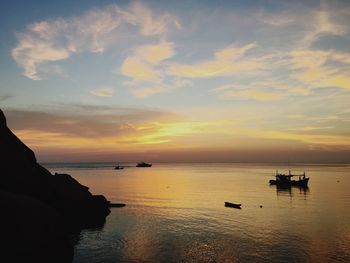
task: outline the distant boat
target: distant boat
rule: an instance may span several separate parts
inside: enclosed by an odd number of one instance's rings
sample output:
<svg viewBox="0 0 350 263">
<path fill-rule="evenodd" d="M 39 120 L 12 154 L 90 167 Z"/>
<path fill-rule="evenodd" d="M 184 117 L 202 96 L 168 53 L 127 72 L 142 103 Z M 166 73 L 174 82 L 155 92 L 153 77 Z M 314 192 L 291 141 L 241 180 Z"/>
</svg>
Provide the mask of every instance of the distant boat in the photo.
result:
<svg viewBox="0 0 350 263">
<path fill-rule="evenodd" d="M 137 163 L 136 167 L 150 167 L 153 165 L 148 163 L 142 162 L 138 163 Z"/>
<path fill-rule="evenodd" d="M 275 185 L 283 187 L 296 186 L 303 187 L 307 187 L 309 179 L 310 178 L 306 177 L 305 172 L 303 174 L 297 175 L 293 175 L 289 169 L 289 173 L 287 174 L 283 174 L 276 171 L 275 178 L 277 179 L 268 181 L 271 185 Z M 297 180 L 292 180 L 292 177 L 299 177 L 299 179 Z"/>
<path fill-rule="evenodd" d="M 116 165 L 114 169 L 116 170 L 120 170 L 124 169 L 124 167 L 119 165 L 118 163 L 117 167 Z"/>
<path fill-rule="evenodd" d="M 224 202 L 226 207 L 230 207 L 234 208 L 241 209 L 241 204 L 239 204 L 228 202 Z"/>
</svg>

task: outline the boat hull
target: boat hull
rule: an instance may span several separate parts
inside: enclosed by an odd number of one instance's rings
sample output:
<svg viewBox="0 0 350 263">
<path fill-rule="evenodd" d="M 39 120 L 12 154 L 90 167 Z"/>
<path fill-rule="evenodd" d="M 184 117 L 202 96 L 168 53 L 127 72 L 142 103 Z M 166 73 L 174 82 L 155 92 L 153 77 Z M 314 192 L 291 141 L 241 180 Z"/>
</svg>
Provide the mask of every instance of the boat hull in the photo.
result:
<svg viewBox="0 0 350 263">
<path fill-rule="evenodd" d="M 241 204 L 237 204 L 229 202 L 225 202 L 225 207 L 229 207 L 234 208 L 241 209 Z"/>
<path fill-rule="evenodd" d="M 137 167 L 152 167 L 152 164 L 142 163 L 140 163 L 135 166 Z"/>
<path fill-rule="evenodd" d="M 285 187 L 292 186 L 307 187 L 309 179 L 310 178 L 307 178 L 299 180 L 294 180 L 286 181 L 288 180 L 283 181 L 275 180 L 271 180 L 268 182 L 272 185 L 282 186 Z"/>
</svg>

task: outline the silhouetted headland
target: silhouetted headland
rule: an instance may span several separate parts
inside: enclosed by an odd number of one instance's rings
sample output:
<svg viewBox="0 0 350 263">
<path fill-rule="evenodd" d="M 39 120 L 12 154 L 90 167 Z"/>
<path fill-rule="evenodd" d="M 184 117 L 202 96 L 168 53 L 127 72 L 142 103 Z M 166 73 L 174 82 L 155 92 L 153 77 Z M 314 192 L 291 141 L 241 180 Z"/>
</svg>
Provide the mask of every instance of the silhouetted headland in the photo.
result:
<svg viewBox="0 0 350 263">
<path fill-rule="evenodd" d="M 104 225 L 106 216 L 110 213 L 109 206 L 111 205 L 103 195 L 91 195 L 88 187 L 82 185 L 68 174 L 53 174 L 37 163 L 34 152 L 15 136 L 7 126 L 5 116 L 0 109 L 0 164 L 1 170 L 0 181 L 0 203 L 1 213 L 0 222 L 2 230 L 1 238 L 3 242 L 0 251 L 0 262 L 73 262 L 73 246 L 70 235 L 74 232 L 83 228 L 98 228 Z"/>
</svg>

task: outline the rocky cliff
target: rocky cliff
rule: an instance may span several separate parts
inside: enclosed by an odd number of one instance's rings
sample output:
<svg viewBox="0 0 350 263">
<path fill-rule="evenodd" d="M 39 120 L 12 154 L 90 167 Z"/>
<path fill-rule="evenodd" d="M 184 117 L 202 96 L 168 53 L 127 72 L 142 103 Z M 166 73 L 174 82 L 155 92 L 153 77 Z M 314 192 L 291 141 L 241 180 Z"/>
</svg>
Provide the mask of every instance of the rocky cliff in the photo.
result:
<svg viewBox="0 0 350 263">
<path fill-rule="evenodd" d="M 103 195 L 92 195 L 87 187 L 82 185 L 68 174 L 53 174 L 37 163 L 34 152 L 16 137 L 7 126 L 5 116 L 0 109 L 0 207 L 1 211 L 0 224 L 4 230 L 1 236 L 2 243 L 7 245 L 0 247 L 0 262 L 37 262 L 71 262 L 73 258 L 73 248 L 70 238 L 72 231 L 83 228 L 100 227 L 104 224 L 106 216 L 110 213 L 109 203 Z"/>
</svg>

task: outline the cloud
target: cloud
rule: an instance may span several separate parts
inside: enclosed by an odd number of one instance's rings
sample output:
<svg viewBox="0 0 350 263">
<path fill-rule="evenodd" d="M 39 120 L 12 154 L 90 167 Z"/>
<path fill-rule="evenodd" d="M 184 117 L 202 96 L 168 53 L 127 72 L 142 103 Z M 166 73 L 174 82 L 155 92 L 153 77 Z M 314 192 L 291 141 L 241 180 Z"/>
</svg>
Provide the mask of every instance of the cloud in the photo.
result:
<svg viewBox="0 0 350 263">
<path fill-rule="evenodd" d="M 192 85 L 192 81 L 182 78 L 166 79 L 168 76 L 166 70 L 168 66 L 167 60 L 175 56 L 174 43 L 163 40 L 159 42 L 160 43 L 139 46 L 133 49 L 133 51 L 123 62 L 120 69 L 115 72 L 119 73 L 132 79 L 123 83 L 128 87 L 131 93 L 138 98 L 144 98 L 155 94 L 169 92 L 174 90 L 180 87 L 184 87 Z"/>
<path fill-rule="evenodd" d="M 151 129 L 154 131 L 149 134 L 142 137 L 141 142 L 144 144 L 152 144 L 160 142 L 163 143 L 167 143 L 177 137 L 184 137 L 201 133 L 201 135 L 216 132 L 225 133 L 219 129 L 224 125 L 231 126 L 233 122 L 220 120 L 220 121 L 211 122 L 191 121 L 179 121 L 164 123 L 152 123 L 151 125 L 138 127 L 142 130 L 146 129 Z"/>
<path fill-rule="evenodd" d="M 174 27 L 181 30 L 181 25 L 176 16 L 166 12 L 161 15 L 158 11 L 157 15 L 150 9 L 145 7 L 141 2 L 136 1 L 131 4 L 129 8 L 124 9 L 120 9 L 120 13 L 125 21 L 130 24 L 139 26 L 141 30 L 140 29 L 141 34 L 145 36 L 160 35 L 167 33 L 170 27 Z"/>
<path fill-rule="evenodd" d="M 24 68 L 24 75 L 29 78 L 33 80 L 37 80 L 41 79 L 37 73 L 37 67 L 40 63 L 66 59 L 70 56 L 70 52 L 66 49 L 62 48 L 53 47 L 53 44 L 49 43 L 42 42 L 42 41 L 33 37 L 23 36 L 19 36 L 21 44 L 14 49 L 13 48 L 12 55 L 18 64 Z"/>
<path fill-rule="evenodd" d="M 124 60 L 124 61 L 121 67 L 120 72 L 124 75 L 128 77 L 131 77 L 134 82 L 141 81 L 158 81 L 160 77 L 158 72 L 152 65 L 147 63 L 136 57 L 129 57 Z"/>
<path fill-rule="evenodd" d="M 99 90 L 94 90 L 90 91 L 91 94 L 99 97 L 110 97 L 112 96 L 114 92 L 113 88 L 109 87 L 104 87 L 106 88 L 97 89 Z"/>
<path fill-rule="evenodd" d="M 167 86 L 158 85 L 158 86 L 142 88 L 131 88 L 130 90 L 133 95 L 139 98 L 143 98 L 148 97 L 155 94 L 160 93 L 162 93 L 167 92 L 168 88 Z"/>
<path fill-rule="evenodd" d="M 251 89 L 247 90 L 242 90 L 235 92 L 234 92 L 227 94 L 227 96 L 236 97 L 244 99 L 254 99 L 259 101 L 263 101 L 278 100 L 281 96 L 282 95 L 270 92 L 263 91 Z"/>
<path fill-rule="evenodd" d="M 176 87 L 188 87 L 193 85 L 193 82 L 191 80 L 185 79 L 176 79 L 173 85 Z"/>
<path fill-rule="evenodd" d="M 290 114 L 292 115 L 288 115 L 287 118 L 290 119 L 304 119 L 306 116 L 302 114 Z"/>
<path fill-rule="evenodd" d="M 260 70 L 264 68 L 264 65 L 259 59 L 245 56 L 247 51 L 255 47 L 255 44 L 251 43 L 241 47 L 231 46 L 225 48 L 220 50 L 216 51 L 214 55 L 214 59 L 192 64 L 178 64 L 174 63 L 167 68 L 167 74 L 179 77 L 190 78 L 204 78 L 224 76 L 230 76 L 245 73 L 250 73 L 256 70 Z"/>
<path fill-rule="evenodd" d="M 350 76 L 349 72 L 343 69 L 350 65 L 350 54 L 333 50 L 329 51 L 311 50 L 305 49 L 307 50 L 298 50 L 290 52 L 291 58 L 291 66 L 294 71 L 290 76 L 314 88 L 321 87 L 335 87 L 345 89 L 350 89 Z M 332 63 L 338 63 L 338 66 L 333 66 Z"/>
<path fill-rule="evenodd" d="M 112 107 L 97 107 L 93 105 L 63 105 L 53 110 L 39 109 L 33 111 L 8 109 L 4 111 L 7 117 L 9 127 L 28 145 L 42 150 L 55 149 L 59 152 L 63 150 L 83 150 L 88 151 L 97 150 L 101 151 L 111 150 L 116 151 L 120 150 L 135 151 L 139 151 L 150 145 L 161 145 L 167 143 L 167 150 L 170 147 L 175 147 L 180 139 L 190 135 L 205 134 L 219 132 L 223 125 L 230 125 L 233 123 L 219 121 L 207 122 L 193 121 L 180 119 L 178 115 L 163 111 L 151 109 L 122 108 Z"/>
<path fill-rule="evenodd" d="M 17 34 L 18 44 L 12 51 L 12 57 L 24 70 L 24 75 L 29 78 L 35 80 L 41 79 L 39 66 L 45 63 L 59 61 L 69 58 L 72 54 L 84 52 L 101 53 L 107 48 L 116 43 L 120 37 L 120 30 L 123 26 L 139 28 L 139 33 L 144 36 L 148 37 L 153 36 L 162 36 L 166 34 L 170 27 L 180 28 L 180 25 L 176 17 L 168 13 L 156 13 L 144 5 L 139 2 L 133 2 L 131 5 L 124 8 L 116 5 L 111 5 L 102 9 L 95 9 L 88 12 L 81 16 L 66 18 L 59 18 L 35 23 L 28 25 L 25 31 Z"/>
<path fill-rule="evenodd" d="M 1 95 L 0 98 L 0 102 L 3 101 L 7 100 L 14 97 L 13 95 L 5 94 L 6 95 Z"/>
<path fill-rule="evenodd" d="M 230 99 L 234 98 L 239 99 L 251 99 L 259 101 L 264 101 L 277 100 L 281 98 L 282 96 L 283 95 L 276 92 L 263 90 L 261 89 L 249 87 L 249 85 L 245 86 L 232 84 L 227 84 L 229 85 L 224 85 L 214 89 L 212 91 L 219 94 L 221 98 Z"/>
<path fill-rule="evenodd" d="M 284 12 L 272 13 L 267 12 L 262 10 L 263 11 L 261 11 L 257 13 L 257 17 L 258 21 L 260 21 L 266 24 L 276 27 L 284 27 L 289 25 L 295 22 L 296 20 L 296 18 L 288 12 Z"/>
<path fill-rule="evenodd" d="M 138 88 L 136 87 L 131 87 L 130 90 L 133 95 L 139 98 L 144 98 L 160 93 L 167 93 L 176 90 L 177 88 L 186 87 L 192 86 L 192 81 L 185 79 L 175 79 L 175 81 L 169 85 L 164 83 L 160 83 L 157 85 L 155 84 L 154 86 Z"/>
<path fill-rule="evenodd" d="M 348 33 L 348 28 L 347 24 L 336 23 L 335 20 L 340 17 L 344 15 L 342 12 L 337 9 L 331 8 L 326 1 L 321 1 L 320 8 L 316 10 L 312 10 L 308 15 L 311 19 L 310 23 L 308 27 L 308 30 L 304 37 L 301 41 L 302 46 L 309 47 L 313 43 L 320 37 L 325 35 L 329 35 L 344 36 Z"/>
<path fill-rule="evenodd" d="M 71 141 L 76 140 L 90 140 L 90 144 L 94 144 L 93 140 L 112 138 L 117 143 L 119 137 L 121 141 L 126 136 L 131 136 L 141 135 L 137 130 L 137 126 L 152 122 L 171 121 L 175 119 L 176 115 L 164 111 L 144 108 L 140 109 L 136 108 L 98 107 L 91 105 L 61 105 L 63 106 L 50 107 L 50 109 L 24 110 L 7 109 L 5 112 L 8 122 L 9 127 L 17 133 L 20 132 L 27 134 L 29 139 L 33 134 L 51 134 L 52 136 L 61 140 L 69 139 Z M 43 137 L 37 136 L 45 143 L 46 139 L 43 140 Z"/>
<path fill-rule="evenodd" d="M 315 126 L 303 126 L 305 127 L 294 128 L 290 128 L 287 130 L 296 131 L 309 131 L 320 130 L 329 129 L 333 129 L 336 127 L 330 126 L 325 126 L 321 127 Z"/>
<path fill-rule="evenodd" d="M 343 148 L 345 149 L 349 149 L 350 145 L 350 140 L 349 136 L 344 135 L 330 134 L 307 134 L 295 133 L 279 131 L 266 131 L 268 132 L 262 132 L 261 137 L 266 138 L 270 138 L 276 140 L 280 139 L 300 141 L 316 145 L 334 146 L 338 146 Z"/>
<path fill-rule="evenodd" d="M 151 64 L 156 64 L 164 60 L 172 57 L 175 53 L 174 48 L 174 44 L 170 42 L 166 41 L 163 40 L 157 44 L 151 45 L 147 45 L 141 46 L 135 49 L 134 54 L 135 57 L 137 57 L 142 60 Z"/>
<path fill-rule="evenodd" d="M 123 62 L 120 69 L 120 73 L 128 77 L 132 78 L 131 84 L 134 84 L 140 81 L 148 81 L 155 82 L 159 84 L 161 80 L 163 74 L 162 69 L 162 62 L 167 59 L 172 57 L 175 53 L 172 42 L 162 41 L 157 44 L 151 45 L 145 45 L 135 48 L 131 55 L 126 58 Z"/>
<path fill-rule="evenodd" d="M 310 95 L 311 91 L 311 90 L 307 85 L 303 85 L 299 83 L 295 83 L 289 79 L 281 80 L 277 80 L 272 78 L 268 78 L 262 81 L 257 81 L 251 84 L 255 87 L 277 91 L 278 91 L 285 96 L 290 95 L 300 95 L 305 96 Z"/>
<path fill-rule="evenodd" d="M 294 95 L 301 96 L 305 96 L 310 94 L 310 90 L 303 86 L 298 86 L 287 82 L 267 78 L 262 81 L 252 81 L 244 85 L 235 83 L 222 85 L 210 91 L 220 95 L 218 96 L 225 99 L 243 99 L 245 100 L 250 99 L 258 101 L 274 101 L 289 97 Z"/>
</svg>

